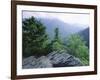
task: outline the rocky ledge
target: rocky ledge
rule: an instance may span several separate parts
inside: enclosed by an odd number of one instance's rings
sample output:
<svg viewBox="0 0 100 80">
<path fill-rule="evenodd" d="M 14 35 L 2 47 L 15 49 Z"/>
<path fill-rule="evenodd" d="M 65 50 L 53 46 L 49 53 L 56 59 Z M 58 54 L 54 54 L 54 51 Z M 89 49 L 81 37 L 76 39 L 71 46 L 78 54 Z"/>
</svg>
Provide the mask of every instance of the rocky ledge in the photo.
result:
<svg viewBox="0 0 100 80">
<path fill-rule="evenodd" d="M 68 67 L 72 66 L 70 67 L 75 66 L 82 66 L 82 64 L 79 58 L 77 58 L 71 55 L 64 51 L 54 51 L 54 52 L 47 54 L 49 55 L 39 57 L 39 58 L 34 57 L 36 56 L 31 56 L 27 58 L 24 58 L 22 61 L 22 67 L 23 69 L 38 68 L 45 68 L 60 67 Z"/>
</svg>

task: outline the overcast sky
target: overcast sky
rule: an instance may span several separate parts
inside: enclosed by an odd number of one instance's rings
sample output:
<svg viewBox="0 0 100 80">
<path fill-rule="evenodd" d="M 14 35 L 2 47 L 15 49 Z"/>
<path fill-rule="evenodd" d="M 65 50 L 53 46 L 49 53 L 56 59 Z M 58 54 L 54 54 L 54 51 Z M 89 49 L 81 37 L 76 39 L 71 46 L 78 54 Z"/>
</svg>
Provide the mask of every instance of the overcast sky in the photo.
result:
<svg viewBox="0 0 100 80">
<path fill-rule="evenodd" d="M 64 22 L 72 24 L 77 24 L 88 25 L 89 27 L 89 20 L 90 22 L 89 18 L 89 14 L 80 14 L 74 13 L 76 14 L 72 13 L 74 14 L 70 13 L 52 13 L 48 12 L 50 13 L 46 12 L 41 12 L 27 11 L 23 11 L 22 14 L 23 18 L 28 18 L 32 16 L 36 17 L 37 18 L 45 18 L 54 19 L 58 19 Z"/>
</svg>

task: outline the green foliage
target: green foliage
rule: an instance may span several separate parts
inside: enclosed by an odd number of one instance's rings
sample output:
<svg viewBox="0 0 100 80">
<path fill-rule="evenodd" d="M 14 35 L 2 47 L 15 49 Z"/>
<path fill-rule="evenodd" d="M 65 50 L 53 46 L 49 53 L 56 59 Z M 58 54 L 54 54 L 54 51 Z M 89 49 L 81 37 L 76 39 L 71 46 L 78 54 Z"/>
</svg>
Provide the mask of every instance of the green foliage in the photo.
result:
<svg viewBox="0 0 100 80">
<path fill-rule="evenodd" d="M 64 45 L 63 45 L 61 40 L 59 36 L 59 29 L 57 28 L 55 28 L 54 33 L 55 31 L 55 35 L 54 38 L 48 46 L 48 52 L 57 51 L 63 50 L 64 49 Z"/>
<path fill-rule="evenodd" d="M 64 45 L 63 45 L 57 41 L 52 41 L 48 46 L 48 51 L 49 53 L 53 51 L 59 51 L 64 49 Z"/>
<path fill-rule="evenodd" d="M 56 27 L 54 31 L 55 33 L 54 39 L 56 40 L 59 40 L 59 29 L 57 28 Z"/>
<path fill-rule="evenodd" d="M 84 42 L 83 40 L 78 34 L 74 34 L 70 36 L 69 37 L 67 40 L 67 46 L 66 46 L 69 53 L 75 56 L 76 57 L 80 58 L 80 59 L 84 65 L 88 65 L 89 63 L 89 52 L 88 48 L 85 44 L 85 40 Z"/>
<path fill-rule="evenodd" d="M 63 49 L 63 45 L 56 41 L 56 42 L 53 43 L 52 47 L 53 51 L 57 51 L 58 50 L 59 51 Z"/>
<path fill-rule="evenodd" d="M 37 54 L 35 55 L 41 55 L 41 53 L 46 53 L 45 49 L 48 43 L 47 39 L 48 41 L 48 37 L 45 30 L 45 26 L 39 21 L 38 21 L 33 17 L 31 17 L 31 18 L 23 20 L 22 26 L 23 28 L 23 56 L 25 57 L 35 54 L 33 55 Z"/>
</svg>

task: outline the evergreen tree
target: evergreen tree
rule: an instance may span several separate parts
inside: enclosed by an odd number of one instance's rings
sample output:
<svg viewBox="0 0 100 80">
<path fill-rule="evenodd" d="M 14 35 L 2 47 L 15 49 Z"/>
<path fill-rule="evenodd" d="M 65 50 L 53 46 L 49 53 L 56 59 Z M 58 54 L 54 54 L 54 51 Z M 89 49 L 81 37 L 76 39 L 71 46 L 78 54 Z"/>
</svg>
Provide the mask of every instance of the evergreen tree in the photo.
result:
<svg viewBox="0 0 100 80">
<path fill-rule="evenodd" d="M 88 48 L 85 44 L 85 41 L 83 41 L 82 37 L 77 34 L 74 34 L 70 36 L 69 37 L 67 40 L 67 51 L 74 56 L 80 58 L 80 59 L 84 65 L 88 65 L 89 63 L 89 52 Z"/>
<path fill-rule="evenodd" d="M 22 28 L 23 36 L 23 56 L 25 57 L 33 55 L 38 55 L 45 54 L 45 52 L 46 54 L 45 49 L 47 45 L 48 41 L 47 42 L 48 37 L 45 30 L 45 26 L 39 21 L 37 20 L 33 17 L 26 19 L 24 19 L 22 23 L 22 26 L 23 30 Z"/>
<path fill-rule="evenodd" d="M 55 51 L 59 51 L 64 49 L 64 45 L 63 47 L 59 34 L 59 28 L 55 28 L 54 32 L 55 34 L 54 38 L 48 46 L 48 51 L 50 52 Z"/>
<path fill-rule="evenodd" d="M 54 35 L 55 38 L 53 39 L 58 40 L 59 38 L 59 29 L 57 28 L 55 28 L 55 37 Z"/>
</svg>

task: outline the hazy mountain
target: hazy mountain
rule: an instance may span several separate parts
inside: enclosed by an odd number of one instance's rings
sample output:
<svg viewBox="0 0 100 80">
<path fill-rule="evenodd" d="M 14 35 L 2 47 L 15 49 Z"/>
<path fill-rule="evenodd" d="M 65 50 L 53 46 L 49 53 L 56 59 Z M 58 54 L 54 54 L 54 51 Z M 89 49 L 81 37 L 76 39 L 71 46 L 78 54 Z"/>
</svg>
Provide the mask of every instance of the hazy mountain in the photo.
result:
<svg viewBox="0 0 100 80">
<path fill-rule="evenodd" d="M 50 37 L 53 38 L 54 34 L 54 29 L 58 27 L 59 29 L 60 34 L 61 38 L 64 38 L 71 34 L 76 33 L 85 29 L 87 27 L 83 25 L 72 24 L 66 23 L 60 20 L 56 19 L 40 18 L 37 19 L 39 20 L 46 26 L 46 30 Z"/>
<path fill-rule="evenodd" d="M 89 27 L 85 29 L 79 32 L 79 33 L 83 38 L 86 42 L 86 44 L 89 48 Z"/>
</svg>

